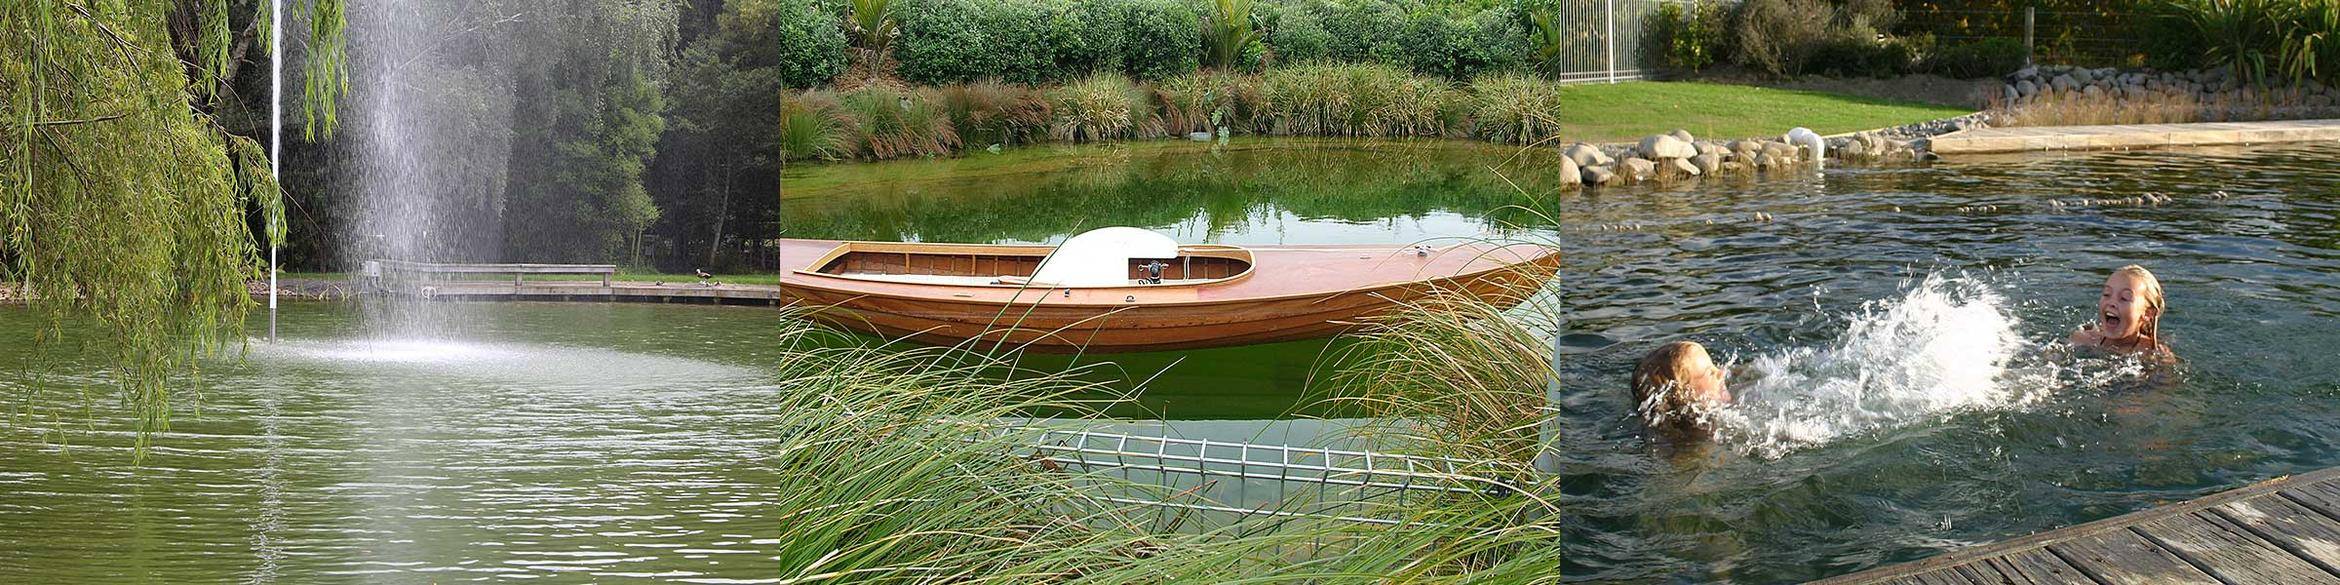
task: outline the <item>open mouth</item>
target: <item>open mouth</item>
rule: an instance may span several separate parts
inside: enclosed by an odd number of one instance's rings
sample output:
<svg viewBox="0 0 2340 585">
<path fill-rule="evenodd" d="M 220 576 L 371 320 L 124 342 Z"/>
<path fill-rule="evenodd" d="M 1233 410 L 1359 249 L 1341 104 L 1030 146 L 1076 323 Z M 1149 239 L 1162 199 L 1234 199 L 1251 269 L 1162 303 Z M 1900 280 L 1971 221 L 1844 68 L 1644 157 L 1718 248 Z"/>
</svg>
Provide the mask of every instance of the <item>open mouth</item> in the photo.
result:
<svg viewBox="0 0 2340 585">
<path fill-rule="evenodd" d="M 2100 319 L 2103 325 L 2103 329 L 2109 331 L 2116 329 L 2121 321 L 2120 317 L 2111 312 L 2107 311 L 2101 313 Z"/>
</svg>

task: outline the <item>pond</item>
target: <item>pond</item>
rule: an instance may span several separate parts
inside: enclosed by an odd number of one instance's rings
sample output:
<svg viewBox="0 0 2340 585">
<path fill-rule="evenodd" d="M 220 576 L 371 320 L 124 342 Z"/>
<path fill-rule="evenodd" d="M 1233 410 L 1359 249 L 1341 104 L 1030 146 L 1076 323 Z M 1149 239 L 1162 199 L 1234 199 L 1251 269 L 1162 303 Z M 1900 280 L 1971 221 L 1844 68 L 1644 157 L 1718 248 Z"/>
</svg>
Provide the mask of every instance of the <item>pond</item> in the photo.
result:
<svg viewBox="0 0 2340 585">
<path fill-rule="evenodd" d="M 1103 224 L 1154 227 L 1190 243 L 1409 242 L 1429 237 L 1551 237 L 1564 252 L 1561 485 L 1569 505 L 1567 579 L 1580 582 L 1796 582 L 2121 513 L 2340 462 L 2340 281 L 2340 149 L 2329 146 L 1984 158 L 1913 167 L 1836 168 L 1809 176 L 1564 193 L 1506 149 L 1446 143 L 1240 141 L 1222 146 L 1175 143 L 1076 148 L 896 164 L 797 167 L 783 173 L 784 218 L 790 237 L 1043 242 Z M 1703 341 L 1743 372 L 1723 439 L 1708 446 L 1654 443 L 1631 417 L 1626 382 L 1633 360 L 1657 344 L 1678 339 Z M 1170 411 L 1220 395 L 1253 396 L 1235 415 L 1265 414 L 1298 399 L 1321 343 L 1124 357 L 1136 373 L 1173 366 L 1147 386 Z M 2091 318 L 2098 291 L 2110 270 L 2133 262 L 2151 267 L 2168 289 L 2170 308 L 2162 327 L 2182 361 L 2172 368 L 2070 354 L 2058 341 Z"/>
</svg>

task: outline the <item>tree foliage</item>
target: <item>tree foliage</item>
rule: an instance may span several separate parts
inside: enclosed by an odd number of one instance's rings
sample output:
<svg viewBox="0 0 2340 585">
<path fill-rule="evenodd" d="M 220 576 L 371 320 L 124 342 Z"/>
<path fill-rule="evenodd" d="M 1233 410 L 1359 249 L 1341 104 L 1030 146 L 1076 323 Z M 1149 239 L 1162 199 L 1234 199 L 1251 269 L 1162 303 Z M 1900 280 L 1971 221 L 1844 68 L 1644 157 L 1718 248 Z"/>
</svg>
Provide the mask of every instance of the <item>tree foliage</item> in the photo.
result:
<svg viewBox="0 0 2340 585">
<path fill-rule="evenodd" d="M 599 261 L 611 258 L 636 259 L 642 234 L 659 215 L 641 179 L 664 126 L 665 86 L 679 13 L 672 3 L 638 3 L 621 0 L 569 0 L 552 6 L 563 16 L 531 31 L 525 41 L 538 47 L 517 69 L 509 214 L 505 223 L 507 254 L 551 262 Z"/>
<path fill-rule="evenodd" d="M 55 327 L 92 327 L 102 332 L 112 379 L 141 419 L 142 437 L 168 428 L 174 377 L 191 372 L 198 357 L 240 337 L 243 315 L 252 304 L 243 281 L 260 274 L 259 236 L 283 237 L 282 207 L 263 148 L 249 138 L 231 134 L 209 115 L 233 60 L 229 2 L 180 5 L 156 0 L 83 4 L 56 0 L 20 0 L 0 5 L 0 85 L 0 260 L 0 276 L 50 315 Z M 338 1 L 312 3 L 311 27 L 338 30 Z M 340 75 L 339 60 L 311 61 L 308 76 L 326 80 Z M 329 105 L 339 96 L 337 85 L 317 86 L 306 103 Z M 323 36 L 314 53 L 338 55 L 337 33 Z M 192 15 L 198 26 L 173 29 L 173 14 Z M 264 218 L 257 235 L 245 218 L 255 211 Z M 314 127 L 329 132 L 331 115 Z M 200 57 L 182 63 L 181 53 Z"/>
</svg>

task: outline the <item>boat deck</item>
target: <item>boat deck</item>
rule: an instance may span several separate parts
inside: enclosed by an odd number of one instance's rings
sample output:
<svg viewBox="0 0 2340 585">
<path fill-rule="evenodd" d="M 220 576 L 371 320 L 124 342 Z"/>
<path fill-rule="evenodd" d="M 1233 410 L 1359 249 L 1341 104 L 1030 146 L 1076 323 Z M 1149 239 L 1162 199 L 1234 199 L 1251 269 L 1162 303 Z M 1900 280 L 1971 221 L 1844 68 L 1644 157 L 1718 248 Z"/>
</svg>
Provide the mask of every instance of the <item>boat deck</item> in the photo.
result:
<svg viewBox="0 0 2340 585">
<path fill-rule="evenodd" d="M 2107 585 L 2136 583 L 2228 585 L 2249 584 L 2340 584 L 2340 467 L 2280 478 L 2188 501 L 1992 544 L 1962 549 L 1919 561 L 1883 567 L 1814 582 L 1827 585 L 1876 584 L 1915 585 L 2042 584 Z"/>
<path fill-rule="evenodd" d="M 1200 288 L 1150 286 L 1136 293 L 1140 300 L 1189 301 L 1266 298 L 1372 289 L 1398 282 L 1452 276 L 1500 268 L 1542 253 L 1529 247 L 1467 244 L 1431 246 L 1435 251 L 1419 256 L 1402 245 L 1357 245 L 1245 246 L 1253 255 L 1253 275 Z M 864 278 L 845 280 L 822 274 L 800 273 L 843 241 L 782 239 L 781 243 L 782 285 L 793 286 L 800 283 L 860 294 L 910 297 L 933 294 L 931 282 L 888 276 L 885 280 Z M 970 301 L 1031 303 L 1035 296 L 1013 285 L 989 290 L 964 290 Z M 1127 290 L 1110 290 L 1097 293 L 1098 302 L 1120 305 Z M 1073 302 L 1087 301 L 1087 291 L 1068 294 Z M 987 284 L 993 277 L 978 279 Z"/>
<path fill-rule="evenodd" d="M 2220 146 L 2325 141 L 2340 141 L 2340 119 L 2247 122 L 2067 126 L 2009 127 L 1966 130 L 1932 137 L 1929 150 L 1942 155 L 2009 153 L 2036 151 L 2113 150 L 2187 146 Z"/>
</svg>

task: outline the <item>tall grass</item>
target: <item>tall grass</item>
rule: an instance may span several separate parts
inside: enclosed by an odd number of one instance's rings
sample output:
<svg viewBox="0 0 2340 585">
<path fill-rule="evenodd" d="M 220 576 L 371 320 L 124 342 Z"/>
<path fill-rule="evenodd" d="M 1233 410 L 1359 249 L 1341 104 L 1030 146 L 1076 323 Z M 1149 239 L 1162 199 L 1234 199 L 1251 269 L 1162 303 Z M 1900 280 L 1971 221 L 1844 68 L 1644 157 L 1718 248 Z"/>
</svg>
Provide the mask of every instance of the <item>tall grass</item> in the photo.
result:
<svg viewBox="0 0 2340 585">
<path fill-rule="evenodd" d="M 1013 145 L 1032 141 L 1046 135 L 1051 117 L 1049 101 L 1037 91 L 1027 86 L 1007 84 L 992 79 L 974 83 L 945 86 L 938 90 L 943 106 L 962 142 L 972 145 L 993 144 Z"/>
<path fill-rule="evenodd" d="M 1558 83 L 1524 74 L 1495 74 L 1477 79 L 1471 86 L 1473 135 L 1493 142 L 1527 145 L 1549 140 L 1560 134 L 1561 97 Z"/>
<path fill-rule="evenodd" d="M 1264 102 L 1257 77 L 1223 72 L 1206 71 L 1167 78 L 1152 85 L 1166 131 L 1173 133 L 1212 131 L 1221 126 L 1240 131 L 1252 130 L 1251 121 Z"/>
<path fill-rule="evenodd" d="M 1257 114 L 1259 126 L 1272 134 L 1342 136 L 1445 136 L 1455 115 L 1456 91 L 1444 80 L 1414 74 L 1393 66 L 1366 64 L 1317 64 L 1280 68 L 1261 76 L 1260 88 L 1264 105 Z"/>
<path fill-rule="evenodd" d="M 1162 119 L 1153 112 L 1151 94 L 1124 75 L 1117 72 L 1104 72 L 1047 91 L 1048 104 L 1053 108 L 1049 135 L 1055 139 L 1074 143 L 1130 138 L 1155 138 L 1165 135 Z"/>
<path fill-rule="evenodd" d="M 780 112 L 780 154 L 782 160 L 819 159 L 832 160 L 848 155 L 848 134 L 852 121 L 841 111 L 836 95 L 830 91 L 814 90 L 791 96 L 783 96 Z"/>
<path fill-rule="evenodd" d="M 865 158 L 882 159 L 910 156 L 946 155 L 960 145 L 959 138 L 939 100 L 925 92 L 905 89 L 886 84 L 871 84 L 847 92 L 840 98 L 840 106 L 853 122 L 853 130 L 847 143 L 850 151 Z"/>
<path fill-rule="evenodd" d="M 770 450 L 781 496 L 774 504 L 775 573 L 784 583 L 1130 583 L 1289 582 L 1516 583 L 1557 582 L 1559 552 L 1554 504 L 1526 493 L 1470 494 L 1385 504 L 1377 511 L 1399 523 L 1300 522 L 1270 517 L 1214 528 L 1176 528 L 1161 507 L 1100 496 L 1149 489 L 1114 477 L 1068 471 L 1031 457 L 1038 432 L 1010 422 L 1037 410 L 1092 417 L 1100 403 L 1081 399 L 1102 389 L 1071 374 L 1017 371 L 1013 356 L 986 355 L 957 348 L 876 348 L 836 345 L 815 328 L 786 318 L 779 393 L 773 406 L 782 434 Z"/>
</svg>

